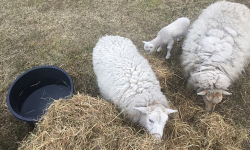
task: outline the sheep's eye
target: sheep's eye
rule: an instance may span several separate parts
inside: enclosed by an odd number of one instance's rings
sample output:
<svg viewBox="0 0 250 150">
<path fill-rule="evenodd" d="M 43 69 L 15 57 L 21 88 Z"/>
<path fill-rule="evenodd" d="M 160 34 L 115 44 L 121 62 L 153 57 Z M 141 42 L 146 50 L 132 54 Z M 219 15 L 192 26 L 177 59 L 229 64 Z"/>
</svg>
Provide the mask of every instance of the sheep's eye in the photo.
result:
<svg viewBox="0 0 250 150">
<path fill-rule="evenodd" d="M 152 48 L 154 47 L 149 47 Z"/>
<path fill-rule="evenodd" d="M 154 121 L 150 119 L 149 120 L 150 123 L 154 123 Z"/>
</svg>

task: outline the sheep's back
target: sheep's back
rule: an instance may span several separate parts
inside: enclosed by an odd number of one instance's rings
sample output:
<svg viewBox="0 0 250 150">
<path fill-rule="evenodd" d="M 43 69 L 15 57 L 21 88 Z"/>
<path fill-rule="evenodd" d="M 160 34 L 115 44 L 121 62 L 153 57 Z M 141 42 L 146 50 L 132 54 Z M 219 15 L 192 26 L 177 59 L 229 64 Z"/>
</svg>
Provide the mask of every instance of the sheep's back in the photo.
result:
<svg viewBox="0 0 250 150">
<path fill-rule="evenodd" d="M 125 104 L 120 104 L 121 101 L 138 93 L 140 93 L 150 87 L 155 87 L 159 88 L 159 83 L 147 60 L 140 55 L 132 41 L 126 38 L 118 36 L 105 36 L 99 40 L 95 47 L 93 51 L 93 63 L 94 71 L 97 77 L 98 86 L 101 93 L 103 97 L 112 101 L 118 105 L 123 105 Z"/>
<path fill-rule="evenodd" d="M 228 76 L 232 81 L 238 78 L 244 68 L 248 65 L 250 57 L 250 44 L 249 40 L 250 34 L 250 10 L 244 5 L 236 3 L 221 1 L 222 2 L 217 2 L 211 5 L 206 9 L 202 13 L 196 21 L 192 25 L 185 39 L 182 47 L 183 51 L 181 56 L 182 64 L 184 71 L 185 76 L 189 77 L 191 73 L 195 72 L 200 66 L 209 64 L 218 68 Z M 223 44 L 219 44 L 214 47 L 212 47 L 216 40 L 217 40 Z M 213 58 L 215 52 L 219 55 Z M 218 47 L 222 48 L 215 51 L 214 49 L 219 48 Z"/>
<path fill-rule="evenodd" d="M 175 39 L 179 38 L 184 37 L 184 36 L 186 33 L 189 27 L 190 23 L 189 19 L 187 18 L 180 18 L 178 19 L 167 26 L 163 28 L 159 31 L 158 36 L 159 37 L 165 42 L 168 42 L 169 38 L 173 38 Z"/>
</svg>

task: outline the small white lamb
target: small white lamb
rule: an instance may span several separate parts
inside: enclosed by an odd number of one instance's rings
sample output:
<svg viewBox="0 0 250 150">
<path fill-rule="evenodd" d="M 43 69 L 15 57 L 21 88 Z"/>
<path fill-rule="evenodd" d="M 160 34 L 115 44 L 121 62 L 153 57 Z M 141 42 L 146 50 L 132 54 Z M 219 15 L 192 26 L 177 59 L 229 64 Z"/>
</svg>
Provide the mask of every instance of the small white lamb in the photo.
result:
<svg viewBox="0 0 250 150">
<path fill-rule="evenodd" d="M 110 100 L 118 106 L 135 122 L 138 122 L 147 129 L 150 134 L 154 135 L 157 139 L 161 139 L 163 134 L 163 130 L 166 123 L 168 119 L 168 115 L 177 111 L 169 108 L 168 101 L 161 91 L 161 88 L 157 79 L 147 60 L 140 55 L 132 41 L 126 38 L 118 36 L 105 36 L 100 39 L 94 48 L 93 53 L 93 66 L 95 74 L 97 78 L 98 86 L 101 94 L 106 100 Z"/>
<path fill-rule="evenodd" d="M 227 91 L 231 83 L 237 79 L 244 69 L 249 64 L 250 56 L 250 11 L 244 4 L 234 3 L 225 1 L 221 1 L 213 4 L 204 10 L 197 20 L 192 24 L 191 28 L 188 32 L 182 46 L 183 51 L 181 57 L 182 65 L 184 69 L 184 73 L 188 80 L 188 86 L 196 90 L 198 95 L 202 95 L 204 101 L 206 106 L 206 110 L 210 111 L 214 110 L 216 104 L 222 101 L 223 95 L 232 95 Z"/>
<path fill-rule="evenodd" d="M 162 50 L 162 46 L 167 45 L 168 53 L 167 51 L 166 59 L 169 59 L 171 55 L 170 53 L 173 46 L 175 40 L 180 41 L 182 37 L 183 38 L 184 38 L 188 30 L 190 25 L 190 21 L 188 18 L 182 17 L 173 22 L 167 26 L 161 29 L 158 33 L 156 38 L 152 40 L 147 42 L 145 41 L 143 41 L 144 45 L 144 49 L 148 54 L 152 53 L 155 49 L 155 48 L 159 47 L 156 52 L 160 52 Z"/>
</svg>

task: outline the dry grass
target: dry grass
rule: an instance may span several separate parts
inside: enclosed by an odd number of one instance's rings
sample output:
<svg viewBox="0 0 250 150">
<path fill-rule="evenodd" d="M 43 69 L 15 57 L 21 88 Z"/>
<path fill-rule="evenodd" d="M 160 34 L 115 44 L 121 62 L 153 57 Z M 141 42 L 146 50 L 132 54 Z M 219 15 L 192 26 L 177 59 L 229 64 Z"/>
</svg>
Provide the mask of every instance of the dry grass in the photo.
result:
<svg viewBox="0 0 250 150">
<path fill-rule="evenodd" d="M 19 143 L 25 136 L 29 135 L 29 129 L 27 125 L 13 117 L 8 110 L 6 103 L 6 96 L 8 88 L 17 76 L 23 72 L 35 66 L 44 65 L 54 65 L 65 69 L 73 77 L 76 92 L 87 94 L 95 97 L 99 94 L 91 64 L 92 49 L 99 38 L 106 34 L 120 35 L 129 38 L 133 41 L 141 52 L 144 44 L 140 41 L 152 39 L 161 28 L 181 16 L 188 16 L 193 22 L 197 17 L 201 10 L 217 0 L 208 0 L 204 1 L 194 0 L 138 0 L 134 1 L 130 0 L 25 0 L 0 0 L 0 8 L 0 99 L 0 149 L 16 149 Z M 197 113 L 203 110 L 204 105 L 201 99 L 192 91 L 188 91 L 185 86 L 185 81 L 182 77 L 179 60 L 182 42 L 175 43 L 172 55 L 170 60 L 165 61 L 166 50 L 149 56 L 146 56 L 150 61 L 161 83 L 164 92 L 175 107 L 177 107 L 180 111 L 179 117 L 184 124 L 179 128 L 184 127 L 189 131 L 193 130 L 201 132 L 194 128 L 194 121 L 198 118 Z M 249 82 L 250 78 L 250 70 L 248 67 L 239 80 L 229 88 L 233 95 L 224 99 L 223 103 L 219 104 L 216 109 L 216 113 L 220 114 L 225 122 L 233 126 L 236 131 L 244 127 L 250 134 L 250 111 L 248 111 L 250 107 L 249 96 L 250 86 Z M 242 145 L 242 149 L 250 149 L 250 142 L 244 141 Z M 250 1 L 246 0 L 230 0 L 246 4 L 250 9 Z M 236 124 L 231 124 L 231 120 Z M 169 126 L 173 126 L 170 121 Z"/>
</svg>

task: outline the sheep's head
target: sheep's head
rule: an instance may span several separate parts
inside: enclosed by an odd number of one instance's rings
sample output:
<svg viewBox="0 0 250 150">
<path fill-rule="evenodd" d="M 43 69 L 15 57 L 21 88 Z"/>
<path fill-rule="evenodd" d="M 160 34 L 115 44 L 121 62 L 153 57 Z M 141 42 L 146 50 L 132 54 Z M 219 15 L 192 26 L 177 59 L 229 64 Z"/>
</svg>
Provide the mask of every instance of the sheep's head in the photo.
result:
<svg viewBox="0 0 250 150">
<path fill-rule="evenodd" d="M 224 90 L 220 89 L 207 89 L 202 91 L 198 93 L 197 94 L 197 95 L 201 95 L 202 96 L 205 103 L 206 110 L 209 111 L 213 111 L 216 105 L 217 104 L 222 101 L 223 95 L 223 94 L 226 95 L 230 95 L 232 94 Z"/>
<path fill-rule="evenodd" d="M 151 105 L 147 107 L 135 107 L 133 108 L 141 112 L 140 123 L 143 126 L 148 130 L 149 134 L 153 135 L 154 136 L 160 141 L 163 135 L 163 132 L 165 125 L 168 120 L 168 115 L 172 113 L 177 112 L 177 110 L 173 110 L 168 108 L 166 108 L 160 104 L 154 104 L 156 105 Z"/>
<path fill-rule="evenodd" d="M 151 53 L 155 50 L 155 46 L 151 43 L 149 42 L 143 41 L 144 45 L 144 49 L 146 53 L 150 54 Z"/>
</svg>

